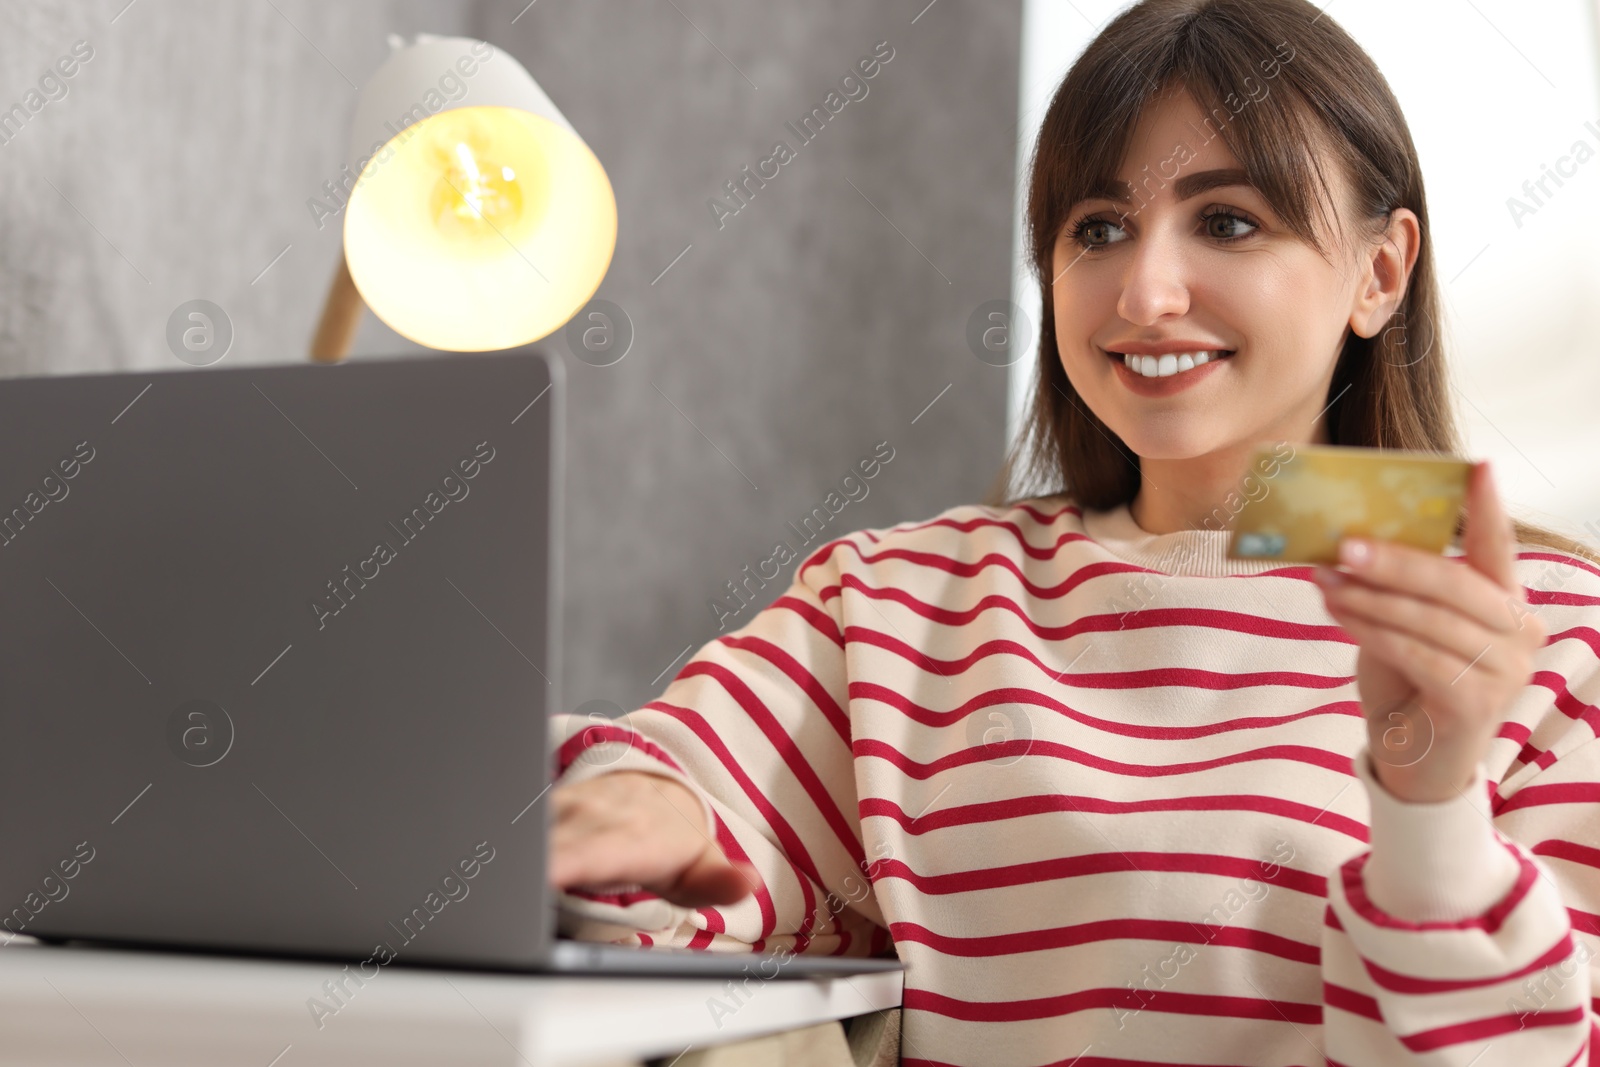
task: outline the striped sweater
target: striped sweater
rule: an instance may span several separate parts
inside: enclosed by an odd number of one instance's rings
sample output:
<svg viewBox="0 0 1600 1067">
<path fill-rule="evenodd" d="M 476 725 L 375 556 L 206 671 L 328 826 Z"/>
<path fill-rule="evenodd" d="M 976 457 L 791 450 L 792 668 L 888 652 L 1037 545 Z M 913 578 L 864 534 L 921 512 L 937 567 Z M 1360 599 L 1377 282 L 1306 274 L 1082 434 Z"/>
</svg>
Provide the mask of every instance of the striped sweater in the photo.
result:
<svg viewBox="0 0 1600 1067">
<path fill-rule="evenodd" d="M 898 953 L 906 965 L 902 1062 L 925 1065 L 1128 1065 L 1507 1064 L 1548 1067 L 1600 1061 L 1590 990 L 1600 924 L 1600 567 L 1536 546 L 1518 545 L 1517 574 L 1550 636 L 1467 794 L 1440 805 L 1397 802 L 1372 777 L 1355 680 L 1356 644 L 1328 615 L 1307 566 L 1226 559 L 1226 531 L 1143 532 L 1125 507 L 1087 512 L 1059 494 L 1004 507 L 958 506 L 927 520 L 856 531 L 818 547 L 800 562 L 786 591 L 741 628 L 701 646 L 658 698 L 614 724 L 557 715 L 553 727 L 561 783 L 629 767 L 674 776 L 709 801 L 720 846 L 760 871 L 760 891 L 731 907 L 685 910 L 640 891 L 564 895 L 564 929 L 581 938 L 737 952 Z M 749 984 L 707 1010 L 735 1011 Z"/>
</svg>

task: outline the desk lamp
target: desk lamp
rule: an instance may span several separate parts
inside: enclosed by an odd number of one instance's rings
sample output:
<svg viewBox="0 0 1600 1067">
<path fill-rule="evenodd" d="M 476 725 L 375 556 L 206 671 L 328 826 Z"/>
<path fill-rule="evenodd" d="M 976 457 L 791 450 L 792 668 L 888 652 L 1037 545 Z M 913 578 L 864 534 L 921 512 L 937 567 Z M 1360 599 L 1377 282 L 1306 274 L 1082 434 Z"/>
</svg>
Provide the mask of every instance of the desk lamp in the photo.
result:
<svg viewBox="0 0 1600 1067">
<path fill-rule="evenodd" d="M 454 351 L 499 350 L 529 344 L 559 329 L 590 300 L 607 271 L 615 246 L 618 216 L 612 188 L 600 161 L 518 61 L 484 41 L 423 35 L 410 44 L 391 36 L 394 53 L 371 78 L 358 99 L 345 178 L 350 193 L 343 209 L 343 254 L 310 350 L 312 360 L 333 363 L 345 358 L 359 325 L 363 304 L 400 335 L 430 348 Z"/>
</svg>

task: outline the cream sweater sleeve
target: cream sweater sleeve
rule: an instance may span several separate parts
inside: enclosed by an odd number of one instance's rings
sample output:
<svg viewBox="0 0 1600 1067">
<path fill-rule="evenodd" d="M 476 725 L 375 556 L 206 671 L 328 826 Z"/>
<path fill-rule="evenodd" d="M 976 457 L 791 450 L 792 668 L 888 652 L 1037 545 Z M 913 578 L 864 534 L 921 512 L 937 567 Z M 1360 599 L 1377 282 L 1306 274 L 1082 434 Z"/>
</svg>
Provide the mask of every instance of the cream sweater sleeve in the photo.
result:
<svg viewBox="0 0 1600 1067">
<path fill-rule="evenodd" d="M 1521 716 L 1534 730 L 1503 729 L 1495 744 L 1519 750 L 1512 770 L 1491 786 L 1481 767 L 1476 783 L 1457 799 L 1435 804 L 1403 804 L 1378 784 L 1364 750 L 1354 763 L 1371 801 L 1370 846 L 1329 877 L 1322 955 L 1326 1059 L 1332 1065 L 1515 1063 L 1521 1067 L 1570 1067 L 1600 1056 L 1592 994 L 1600 937 L 1600 744 L 1600 632 L 1580 623 L 1551 633 L 1522 699 L 1543 712 Z"/>
<path fill-rule="evenodd" d="M 786 591 L 741 628 L 703 644 L 679 671 L 660 697 L 612 723 L 563 714 L 551 722 L 559 785 L 625 769 L 655 772 L 682 782 L 703 799 L 717 843 L 729 857 L 750 862 L 761 875 L 754 895 L 732 906 L 687 910 L 633 887 L 607 887 L 607 893 L 562 894 L 563 932 L 584 939 L 742 951 L 757 949 L 861 955 L 883 951 L 889 944 L 871 886 L 872 866 L 863 850 L 851 756 L 844 640 L 836 611 L 839 577 L 835 542 L 820 547 L 801 563 Z"/>
</svg>

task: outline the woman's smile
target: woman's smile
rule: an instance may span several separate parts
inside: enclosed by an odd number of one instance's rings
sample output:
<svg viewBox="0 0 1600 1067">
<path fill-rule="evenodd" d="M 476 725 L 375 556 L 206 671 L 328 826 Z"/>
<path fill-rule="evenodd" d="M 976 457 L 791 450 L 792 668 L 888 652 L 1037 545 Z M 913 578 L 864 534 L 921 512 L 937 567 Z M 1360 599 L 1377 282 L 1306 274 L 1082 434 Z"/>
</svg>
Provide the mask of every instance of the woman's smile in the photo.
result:
<svg viewBox="0 0 1600 1067">
<path fill-rule="evenodd" d="M 1103 350 L 1108 359 L 1121 366 L 1124 372 L 1116 375 L 1130 390 L 1144 396 L 1166 396 L 1187 388 L 1213 372 L 1206 370 L 1211 364 L 1233 357 L 1235 350 L 1211 342 L 1191 339 L 1173 339 L 1164 341 L 1128 341 L 1107 345 Z M 1183 380 L 1170 382 L 1163 381 L 1170 378 Z"/>
<path fill-rule="evenodd" d="M 1137 395 L 1155 398 L 1170 396 L 1186 390 L 1216 375 L 1223 364 L 1232 358 L 1233 351 L 1200 349 L 1159 355 L 1120 353 L 1108 350 L 1107 355 L 1112 362 L 1114 375 L 1124 386 Z"/>
</svg>

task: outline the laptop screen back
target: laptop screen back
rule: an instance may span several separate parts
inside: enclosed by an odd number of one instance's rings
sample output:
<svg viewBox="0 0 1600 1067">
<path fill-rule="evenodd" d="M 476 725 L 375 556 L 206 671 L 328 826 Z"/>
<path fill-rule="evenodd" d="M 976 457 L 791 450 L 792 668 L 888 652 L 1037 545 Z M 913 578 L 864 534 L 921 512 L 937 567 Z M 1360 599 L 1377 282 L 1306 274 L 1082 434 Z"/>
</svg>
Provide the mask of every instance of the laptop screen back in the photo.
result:
<svg viewBox="0 0 1600 1067">
<path fill-rule="evenodd" d="M 6 932 L 313 955 L 518 966 L 540 961 L 551 933 L 544 889 L 547 766 L 545 716 L 559 707 L 557 667 L 560 365 L 534 352 L 0 381 L 0 812 L 0 925 Z"/>
</svg>

